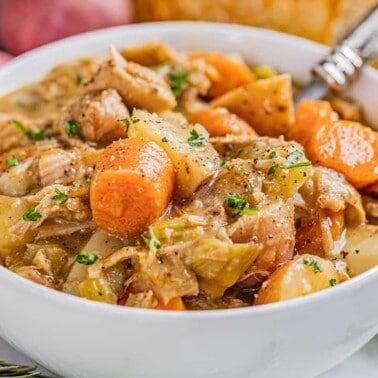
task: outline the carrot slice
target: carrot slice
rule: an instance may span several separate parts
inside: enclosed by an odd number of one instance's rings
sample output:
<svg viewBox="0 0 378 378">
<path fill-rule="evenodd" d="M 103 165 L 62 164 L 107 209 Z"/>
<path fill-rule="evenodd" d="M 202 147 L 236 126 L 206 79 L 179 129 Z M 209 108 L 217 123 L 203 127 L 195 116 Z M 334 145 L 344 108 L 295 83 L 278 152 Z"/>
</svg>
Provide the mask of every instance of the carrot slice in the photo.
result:
<svg viewBox="0 0 378 378">
<path fill-rule="evenodd" d="M 90 202 L 95 223 L 101 228 L 111 233 L 123 236 L 135 235 L 143 231 L 163 213 L 172 195 L 174 188 L 175 176 L 172 163 L 162 148 L 153 142 L 142 138 L 130 138 L 116 141 L 107 147 L 96 166 L 90 189 Z"/>
<path fill-rule="evenodd" d="M 235 88 L 249 83 L 256 80 L 255 76 L 249 68 L 244 64 L 235 60 L 224 54 L 213 52 L 196 52 L 190 54 L 189 57 L 193 59 L 200 59 L 204 61 L 215 68 L 218 74 L 217 76 L 211 79 L 212 81 L 209 93 L 209 97 L 214 98 L 219 96 Z"/>
<path fill-rule="evenodd" d="M 224 136 L 229 134 L 238 135 L 257 136 L 257 134 L 249 124 L 241 118 L 230 112 L 225 108 L 221 107 L 216 108 L 206 107 L 196 112 L 192 113 L 187 117 L 190 123 L 199 123 L 205 127 L 211 136 Z"/>
<path fill-rule="evenodd" d="M 325 101 L 314 101 L 304 100 L 297 107 L 295 118 L 295 122 L 289 129 L 287 135 L 288 139 L 294 139 L 306 147 L 312 137 L 323 124 L 328 124 L 332 121 L 333 115 L 333 110 L 329 102 Z"/>
<path fill-rule="evenodd" d="M 176 298 L 172 298 L 167 304 L 165 304 L 161 301 L 159 301 L 159 303 L 157 307 L 158 309 L 167 310 L 171 310 L 182 311 L 186 310 L 186 307 L 181 297 L 174 297 Z"/>
<path fill-rule="evenodd" d="M 304 145 L 308 157 L 314 162 L 333 169 L 344 174 L 348 181 L 358 189 L 375 183 L 378 179 L 378 133 L 367 127 L 355 122 L 342 120 L 333 120 L 331 109 L 324 101 L 304 101 L 298 107 L 296 113 L 296 121 L 289 135 Z"/>
</svg>

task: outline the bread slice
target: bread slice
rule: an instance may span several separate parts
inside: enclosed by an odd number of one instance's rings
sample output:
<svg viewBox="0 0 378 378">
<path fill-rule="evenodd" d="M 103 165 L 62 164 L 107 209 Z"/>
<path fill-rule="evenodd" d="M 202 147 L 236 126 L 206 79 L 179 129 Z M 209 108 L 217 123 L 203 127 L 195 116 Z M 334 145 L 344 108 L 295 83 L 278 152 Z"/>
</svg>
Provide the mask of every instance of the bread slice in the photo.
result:
<svg viewBox="0 0 378 378">
<path fill-rule="evenodd" d="M 332 44 L 345 34 L 352 25 L 356 24 L 371 7 L 378 4 L 378 0 L 252 0 L 158 0 L 135 0 L 136 17 L 138 21 L 179 20 L 201 20 L 238 23 L 273 29 L 298 35 L 323 43 Z"/>
</svg>

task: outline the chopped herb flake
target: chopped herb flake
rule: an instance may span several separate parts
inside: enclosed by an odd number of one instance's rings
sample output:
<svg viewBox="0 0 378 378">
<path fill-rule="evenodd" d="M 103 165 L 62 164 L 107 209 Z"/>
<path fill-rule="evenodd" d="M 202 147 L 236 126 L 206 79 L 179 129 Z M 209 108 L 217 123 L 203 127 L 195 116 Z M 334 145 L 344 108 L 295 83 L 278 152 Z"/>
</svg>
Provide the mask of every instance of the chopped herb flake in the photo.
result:
<svg viewBox="0 0 378 378">
<path fill-rule="evenodd" d="M 77 86 L 80 86 L 83 80 L 83 75 L 81 73 L 77 73 L 76 75 L 76 79 L 75 81 Z"/>
<path fill-rule="evenodd" d="M 250 214 L 254 214 L 259 211 L 257 208 L 251 208 L 247 207 L 249 206 L 244 196 L 238 194 L 232 193 L 228 193 L 227 196 L 227 204 L 230 208 L 234 209 L 232 213 L 232 217 L 235 217 L 239 215 Z"/>
<path fill-rule="evenodd" d="M 56 187 L 54 191 L 55 193 L 55 194 L 52 198 L 53 201 L 57 203 L 64 204 L 68 199 L 69 198 L 67 194 L 64 193 L 57 188 Z"/>
<path fill-rule="evenodd" d="M 270 175 L 275 174 L 278 168 L 280 168 L 280 165 L 276 164 L 275 164 L 271 166 L 268 171 L 268 175 Z"/>
<path fill-rule="evenodd" d="M 148 230 L 148 235 L 146 236 L 142 235 L 142 238 L 146 245 L 151 248 L 152 247 L 157 248 L 155 249 L 160 249 L 162 246 L 161 242 L 158 240 L 153 231 L 152 227 L 149 227 Z"/>
<path fill-rule="evenodd" d="M 189 72 L 184 71 L 182 72 L 170 73 L 168 76 L 169 80 L 169 84 L 173 94 L 177 98 L 181 95 L 184 89 L 186 88 L 189 77 Z"/>
<path fill-rule="evenodd" d="M 292 165 L 297 163 L 303 156 L 303 152 L 299 150 L 294 150 L 294 151 L 288 154 L 286 158 L 286 160 L 288 164 L 288 166 L 292 166 Z"/>
<path fill-rule="evenodd" d="M 307 257 L 303 259 L 303 263 L 306 265 L 311 266 L 313 269 L 314 273 L 317 273 L 322 272 L 322 268 L 320 264 L 315 260 L 311 257 Z"/>
<path fill-rule="evenodd" d="M 123 119 L 119 119 L 118 121 L 123 123 L 125 126 L 126 135 L 128 132 L 128 128 L 129 130 L 130 123 L 129 119 L 125 118 Z"/>
<path fill-rule="evenodd" d="M 289 169 L 293 168 L 296 168 L 310 166 L 313 164 L 309 161 L 304 161 L 302 162 L 301 162 L 295 164 L 291 164 L 293 165 L 282 167 L 285 168 Z"/>
<path fill-rule="evenodd" d="M 197 147 L 204 146 L 206 142 L 206 138 L 205 135 L 198 133 L 197 130 L 193 129 L 190 132 L 190 136 L 187 141 L 188 141 L 188 144 L 192 147 Z"/>
<path fill-rule="evenodd" d="M 270 151 L 269 158 L 269 159 L 273 159 L 277 157 L 277 155 L 276 151 L 272 151 L 271 153 Z"/>
<path fill-rule="evenodd" d="M 336 286 L 337 282 L 338 281 L 334 278 L 331 278 L 329 281 L 329 285 L 332 287 Z"/>
<path fill-rule="evenodd" d="M 39 220 L 42 216 L 40 213 L 35 210 L 35 207 L 30 207 L 23 215 L 22 217 L 24 221 L 35 221 Z"/>
<path fill-rule="evenodd" d="M 98 258 L 99 257 L 95 254 L 90 252 L 85 252 L 85 251 L 80 254 L 76 256 L 76 262 L 77 262 L 84 265 L 91 265 L 95 263 Z"/>
<path fill-rule="evenodd" d="M 16 120 L 12 120 L 12 122 L 21 133 L 25 135 L 28 139 L 36 141 L 39 141 L 45 139 L 45 130 L 42 130 L 38 132 L 36 132 L 30 129 L 27 129 L 20 121 Z"/>
<path fill-rule="evenodd" d="M 75 135 L 79 135 L 80 133 L 80 126 L 78 122 L 74 120 L 68 120 L 64 122 L 64 127 L 67 134 L 68 135 L 70 136 Z"/>
<path fill-rule="evenodd" d="M 13 154 L 12 157 L 6 160 L 6 164 L 7 168 L 9 168 L 14 167 L 19 165 L 19 161 Z"/>
</svg>

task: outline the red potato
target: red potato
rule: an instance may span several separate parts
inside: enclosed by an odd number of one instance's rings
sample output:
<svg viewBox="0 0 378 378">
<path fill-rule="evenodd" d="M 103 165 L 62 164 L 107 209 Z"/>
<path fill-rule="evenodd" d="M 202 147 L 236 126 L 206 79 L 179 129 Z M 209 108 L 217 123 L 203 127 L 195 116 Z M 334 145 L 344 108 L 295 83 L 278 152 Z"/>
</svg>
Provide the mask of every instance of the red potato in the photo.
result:
<svg viewBox="0 0 378 378">
<path fill-rule="evenodd" d="M 5 63 L 11 59 L 12 59 L 12 55 L 9 54 L 5 52 L 1 51 L 0 52 L 0 66 Z"/>
<path fill-rule="evenodd" d="M 5 49 L 14 54 L 19 54 L 33 48 L 64 37 L 91 30 L 115 25 L 119 25 L 131 22 L 133 14 L 133 5 L 131 0 L 80 0 L 2 0 L 0 3 L 0 42 Z"/>
</svg>

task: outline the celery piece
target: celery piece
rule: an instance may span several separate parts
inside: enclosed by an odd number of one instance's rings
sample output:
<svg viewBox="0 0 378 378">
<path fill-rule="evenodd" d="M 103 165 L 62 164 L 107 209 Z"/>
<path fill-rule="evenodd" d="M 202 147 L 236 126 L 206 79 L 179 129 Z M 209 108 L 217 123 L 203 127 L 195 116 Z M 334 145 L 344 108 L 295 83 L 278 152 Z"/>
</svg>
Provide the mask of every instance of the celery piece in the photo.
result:
<svg viewBox="0 0 378 378">
<path fill-rule="evenodd" d="M 192 250 L 188 259 L 188 265 L 196 274 L 200 279 L 201 288 L 210 296 L 214 298 L 222 296 L 225 290 L 235 284 L 241 276 L 254 261 L 262 250 L 262 245 L 254 243 L 248 243 L 234 244 L 222 241 L 213 237 L 204 237 L 198 241 Z"/>
<path fill-rule="evenodd" d="M 100 302 L 103 302 L 112 304 L 116 304 L 117 298 L 115 294 L 112 289 L 111 285 L 107 278 L 103 275 L 99 276 L 101 277 L 95 278 L 87 278 L 79 284 L 79 292 L 81 297 L 89 299 Z"/>
</svg>

